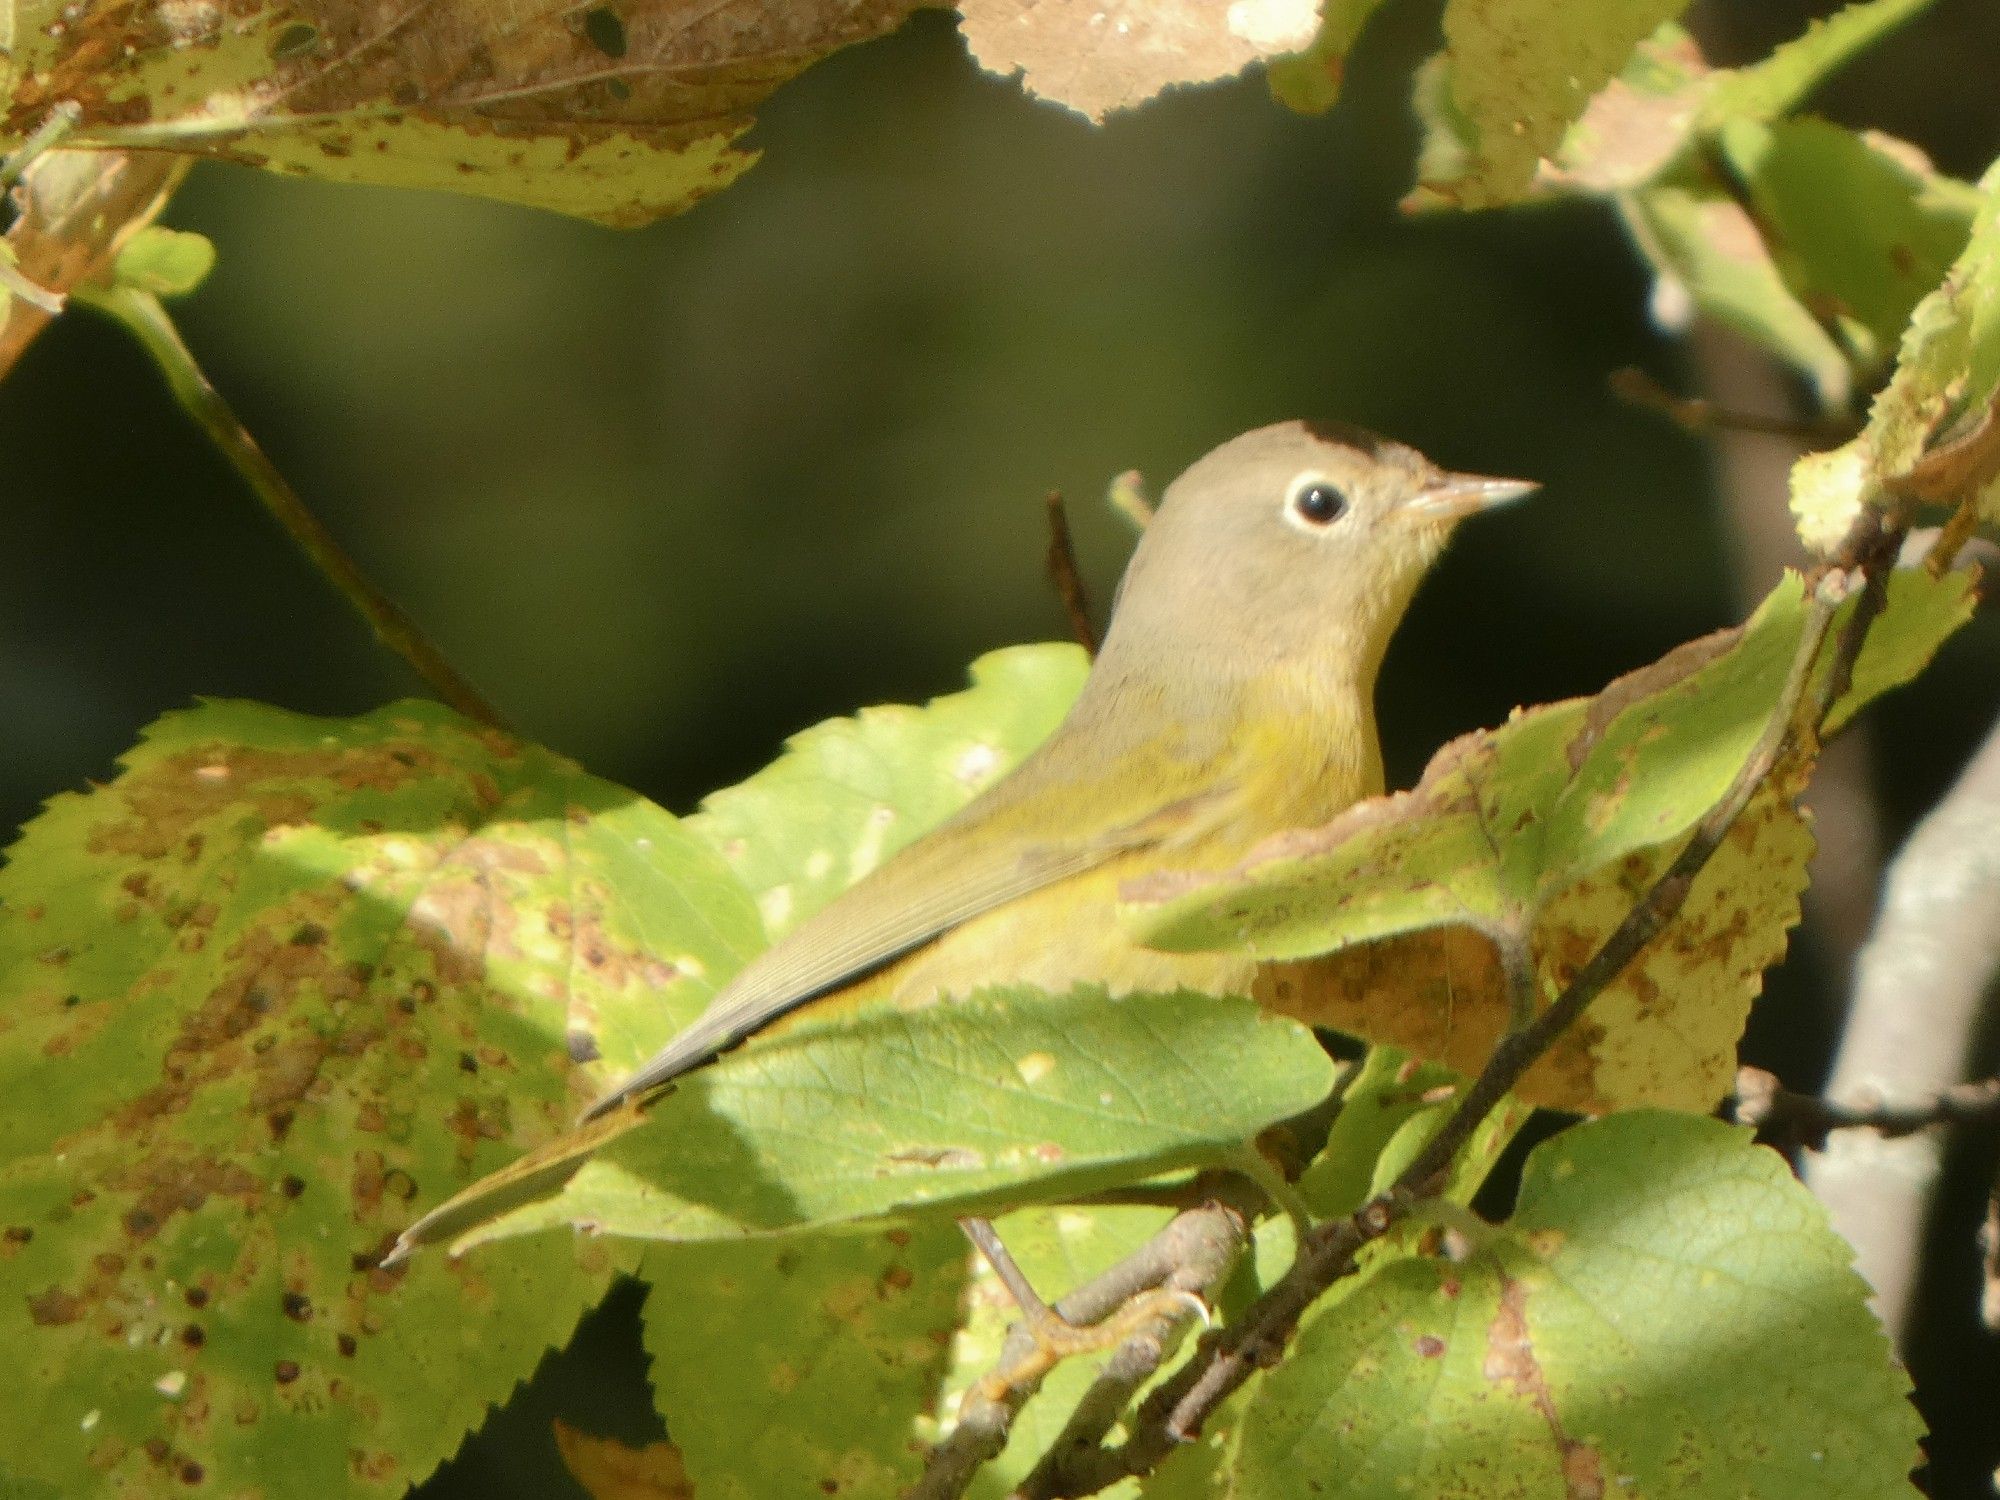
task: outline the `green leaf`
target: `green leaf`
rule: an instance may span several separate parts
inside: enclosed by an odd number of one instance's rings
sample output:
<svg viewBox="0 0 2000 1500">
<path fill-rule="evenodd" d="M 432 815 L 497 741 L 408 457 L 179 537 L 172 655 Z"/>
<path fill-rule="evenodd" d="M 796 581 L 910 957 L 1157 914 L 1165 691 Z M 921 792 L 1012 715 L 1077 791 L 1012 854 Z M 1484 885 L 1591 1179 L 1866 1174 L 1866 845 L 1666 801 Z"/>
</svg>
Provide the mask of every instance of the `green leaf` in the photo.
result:
<svg viewBox="0 0 2000 1500">
<path fill-rule="evenodd" d="M 792 737 L 780 759 L 737 786 L 712 794 L 685 826 L 716 849 L 757 899 L 773 941 L 894 852 L 951 814 L 1002 776 L 1055 729 L 1080 690 L 1090 662 L 1074 645 L 1046 644 L 995 650 L 972 663 L 970 688 L 920 706 L 882 705 L 817 725 Z"/>
<path fill-rule="evenodd" d="M 1427 145 L 1407 207 L 1479 209 L 1507 204 L 1527 197 L 1541 158 L 1551 154 L 1600 89 L 1620 73 L 1642 40 L 1682 11 L 1687 0 L 1622 0 L 1581 8 L 1562 0 L 1449 0 L 1443 18 L 1445 50 L 1420 85 L 1417 104 L 1427 126 Z"/>
<path fill-rule="evenodd" d="M 1889 492 L 1915 499 L 1951 502 L 1977 494 L 1982 517 L 2000 519 L 2000 435 L 1992 416 L 2000 395 L 2000 161 L 1993 163 L 1978 185 L 1979 201 L 1968 241 L 1942 282 L 1917 304 L 1901 341 L 1895 373 L 1872 405 L 1868 425 L 1858 439 L 1840 449 L 1803 458 L 1793 474 L 1792 508 L 1807 545 L 1823 550 L 1837 543 L 1863 505 L 1880 502 Z"/>
<path fill-rule="evenodd" d="M 644 1317 L 655 1394 L 696 1491 L 705 1500 L 757 1500 L 784 1495 L 833 1494 L 853 1500 L 892 1500 L 917 1478 L 923 1457 L 912 1424 L 936 1397 L 967 1291 L 968 1246 L 955 1224 L 941 1223 L 849 1236 L 795 1236 L 744 1243 L 655 1246 L 645 1256 L 644 1273 L 652 1284 Z"/>
<path fill-rule="evenodd" d="M 641 1013 L 693 1014 L 758 939 L 754 906 L 711 852 L 662 811 L 544 751 L 469 724 L 435 705 L 403 704 L 345 722 L 217 702 L 155 723 L 109 784 L 55 800 L 27 830 L 0 876 L 0 1089 L 11 1103 L 0 1119 L 0 1338 L 23 1368 L 0 1417 L 0 1446 L 21 1473 L 73 1493 L 163 1493 L 199 1479 L 216 1493 L 396 1495 L 433 1468 L 600 1295 L 619 1258 L 607 1247 L 549 1241 L 467 1267 L 431 1260 L 385 1272 L 375 1262 L 419 1205 L 561 1131 L 582 1099 L 638 1059 Z"/>
<path fill-rule="evenodd" d="M 1965 244 L 1975 203 L 1965 185 L 1941 179 L 1914 150 L 1816 119 L 1798 119 L 1766 124 L 1739 118 L 1721 126 L 1718 149 L 1739 182 L 1765 243 L 1792 293 L 1821 325 L 1837 330 L 1855 367 L 1866 376 L 1886 365 L 1918 300 L 1936 285 Z"/>
<path fill-rule="evenodd" d="M 1969 620 L 1980 602 L 1973 575 L 1960 571 L 1935 581 L 1919 570 L 1903 570 L 1891 575 L 1887 605 L 1870 631 L 1852 670 L 1850 690 L 1829 711 L 1825 733 L 1835 734 L 1874 699 L 1913 680 L 1943 642 Z"/>
<path fill-rule="evenodd" d="M 1467 1073 L 1475 1071 L 1509 1019 L 1511 1000 L 1493 936 L 1513 932 L 1526 942 L 1538 1001 L 1556 992 L 1600 944 L 1734 778 L 1764 731 L 1798 645 L 1804 594 L 1796 576 L 1777 588 L 1747 625 L 1687 645 L 1586 699 L 1524 711 L 1502 728 L 1465 737 L 1439 752 L 1414 791 L 1361 805 L 1320 830 L 1276 837 L 1229 872 L 1131 882 L 1129 916 L 1143 941 L 1172 950 L 1246 951 L 1266 961 L 1256 991 L 1270 1009 L 1402 1047 Z M 1707 1110 L 1729 1085 L 1746 1008 L 1796 916 L 1811 839 L 1791 802 L 1807 764 L 1782 767 L 1736 824 L 1671 926 L 1595 1002 L 1588 1027 L 1574 1028 L 1522 1084 L 1528 1102 L 1589 1111 L 1649 1102 Z M 1914 673 L 1970 610 L 1966 578 L 1934 580 L 1919 572 L 1900 575 L 1870 642 L 1874 655 L 1840 713 L 1852 713 L 1864 693 Z"/>
<path fill-rule="evenodd" d="M 1288 1361 L 1261 1377 L 1238 1422 L 1228 1493 L 1238 1500 L 1278 1500 L 1324 1483 L 1357 1500 L 1505 1494 L 1911 1496 L 1921 1427 L 1845 1245 L 1779 1157 L 1715 1121 L 1639 1112 L 1571 1128 L 1529 1157 L 1513 1219 L 1476 1240 L 1461 1261 L 1415 1257 L 1383 1266 L 1346 1297 L 1307 1314 Z"/>
<path fill-rule="evenodd" d="M 808 1020 L 754 1049 L 732 1054 L 689 1077 L 630 1130 L 599 1149 L 555 1194 L 462 1235 L 453 1250 L 561 1224 L 650 1239 L 708 1240 L 929 1210 L 975 1212 L 997 1204 L 1084 1193 L 1167 1169 L 1217 1161 L 1266 1126 L 1318 1103 L 1332 1086 L 1332 1064 L 1304 1027 L 1262 1015 L 1251 1002 L 1186 992 L 1107 999 L 1101 986 L 1063 995 L 989 989 L 954 1005 Z"/>
<path fill-rule="evenodd" d="M 780 85 L 832 50 L 895 30 L 912 8 L 905 0 L 794 4 L 746 17 L 733 11 L 690 10 L 676 0 L 625 0 L 593 6 L 453 0 L 418 7 L 391 23 L 353 0 L 324 0 L 305 11 L 277 0 L 249 0 L 228 10 L 189 10 L 138 28 L 118 6 L 65 7 L 61 0 L 20 0 L 13 72 L 19 80 L 0 119 L 0 152 L 33 132 L 55 100 L 74 101 L 82 110 L 68 145 L 220 157 L 336 181 L 466 192 L 625 225 L 680 210 L 726 185 L 756 159 L 734 145 L 753 122 L 749 112 Z"/>
<path fill-rule="evenodd" d="M 159 297 L 177 297 L 194 291 L 206 278 L 215 265 L 216 255 L 214 244 L 201 234 L 148 224 L 131 237 L 118 251 L 113 274 L 115 282 Z"/>
</svg>

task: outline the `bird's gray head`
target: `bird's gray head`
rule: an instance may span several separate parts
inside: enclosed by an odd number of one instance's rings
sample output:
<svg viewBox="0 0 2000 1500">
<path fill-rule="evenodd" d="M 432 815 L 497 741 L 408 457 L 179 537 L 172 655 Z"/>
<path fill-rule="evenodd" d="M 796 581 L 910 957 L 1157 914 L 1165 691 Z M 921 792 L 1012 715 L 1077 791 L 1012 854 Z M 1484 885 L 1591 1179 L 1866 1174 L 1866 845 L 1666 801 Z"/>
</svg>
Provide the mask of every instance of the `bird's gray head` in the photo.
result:
<svg viewBox="0 0 2000 1500">
<path fill-rule="evenodd" d="M 1368 683 L 1415 589 L 1462 518 L 1533 491 L 1532 483 L 1448 472 L 1408 447 L 1349 426 L 1294 421 L 1252 430 L 1206 454 L 1169 486 L 1128 567 L 1105 646 L 1106 661 L 1137 651 L 1173 656 L 1181 670 L 1197 669 L 1206 658 L 1241 669 L 1278 661 L 1311 671 L 1353 667 Z"/>
</svg>

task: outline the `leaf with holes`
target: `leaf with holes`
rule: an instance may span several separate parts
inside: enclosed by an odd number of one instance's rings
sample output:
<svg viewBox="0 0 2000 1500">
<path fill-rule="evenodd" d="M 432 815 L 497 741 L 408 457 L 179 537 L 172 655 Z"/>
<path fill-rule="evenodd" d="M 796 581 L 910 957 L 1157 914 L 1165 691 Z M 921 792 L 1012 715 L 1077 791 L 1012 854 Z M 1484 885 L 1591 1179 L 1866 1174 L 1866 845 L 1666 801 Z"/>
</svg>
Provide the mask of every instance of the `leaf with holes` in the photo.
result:
<svg viewBox="0 0 2000 1500">
<path fill-rule="evenodd" d="M 1244 1404 L 1226 1466 L 1236 1500 L 1287 1500 L 1320 1483 L 1358 1500 L 1454 1495 L 1909 1496 L 1922 1428 L 1845 1245 L 1778 1156 L 1751 1143 L 1747 1132 L 1706 1120 L 1641 1111 L 1566 1130 L 1529 1156 L 1512 1219 L 1491 1231 L 1470 1230 L 1462 1257 L 1410 1256 L 1383 1264 L 1344 1298 L 1308 1313 L 1286 1362 L 1263 1375 Z"/>
<path fill-rule="evenodd" d="M 1547 1000 L 1574 975 L 1672 858 L 1744 764 L 1773 712 L 1803 625 L 1803 589 L 1796 575 L 1778 587 L 1746 625 L 1688 644 L 1587 699 L 1524 710 L 1502 728 L 1465 737 L 1441 750 L 1414 791 L 1364 803 L 1321 829 L 1276 836 L 1228 873 L 1159 876 L 1127 884 L 1130 917 L 1143 940 L 1172 949 L 1242 951 L 1264 961 L 1256 992 L 1270 1009 L 1389 1043 L 1468 1074 L 1478 1070 L 1511 1016 L 1500 945 L 1519 944 L 1533 972 L 1531 1001 Z M 1798 758 L 1767 781 L 1695 883 L 1680 913 L 1528 1074 L 1519 1092 L 1529 1103 L 1592 1111 L 1650 1103 L 1707 1111 L 1729 1086 L 1746 1010 L 1794 921 L 1812 840 L 1792 801 L 1810 767 Z M 1898 573 L 1834 722 L 1872 695 L 1912 676 L 1971 611 L 1969 579 Z"/>
<path fill-rule="evenodd" d="M 565 1128 L 579 1103 L 640 1058 L 633 1017 L 659 1009 L 686 1020 L 760 939 L 754 904 L 714 854 L 663 811 L 548 754 L 419 703 L 340 722 L 218 702 L 160 720 L 105 787 L 55 799 L 14 848 L 0 880 L 0 1093 L 0 1338 L 23 1368 L 0 1417 L 0 1445 L 21 1475 L 76 1493 L 149 1496 L 198 1477 L 218 1492 L 398 1494 L 433 1468 L 601 1294 L 618 1258 L 608 1247 L 548 1242 L 476 1264 L 379 1269 L 377 1259 L 414 1210 Z"/>
</svg>

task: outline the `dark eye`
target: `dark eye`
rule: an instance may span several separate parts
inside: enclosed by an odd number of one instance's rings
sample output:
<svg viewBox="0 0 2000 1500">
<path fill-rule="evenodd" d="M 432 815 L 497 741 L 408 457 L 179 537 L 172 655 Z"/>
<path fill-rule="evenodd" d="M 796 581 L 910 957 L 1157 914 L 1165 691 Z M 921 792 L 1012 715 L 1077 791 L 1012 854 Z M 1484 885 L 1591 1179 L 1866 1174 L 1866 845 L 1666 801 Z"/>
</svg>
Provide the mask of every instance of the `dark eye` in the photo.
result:
<svg viewBox="0 0 2000 1500">
<path fill-rule="evenodd" d="M 1303 520 L 1315 526 L 1327 526 L 1340 518 L 1348 508 L 1347 498 L 1339 489 L 1325 482 L 1315 482 L 1302 489 L 1293 497 L 1292 506 L 1296 514 Z"/>
</svg>

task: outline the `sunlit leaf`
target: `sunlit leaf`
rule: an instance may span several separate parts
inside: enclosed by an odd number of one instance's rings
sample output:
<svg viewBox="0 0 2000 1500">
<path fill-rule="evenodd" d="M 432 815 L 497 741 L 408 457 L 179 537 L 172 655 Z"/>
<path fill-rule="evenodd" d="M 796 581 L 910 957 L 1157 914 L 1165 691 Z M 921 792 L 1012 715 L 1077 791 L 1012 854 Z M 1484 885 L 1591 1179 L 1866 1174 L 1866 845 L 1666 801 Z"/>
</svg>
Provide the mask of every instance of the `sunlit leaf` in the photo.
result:
<svg viewBox="0 0 2000 1500">
<path fill-rule="evenodd" d="M 638 1059 L 629 1017 L 659 1007 L 688 1017 L 758 939 L 754 906 L 711 852 L 661 811 L 554 756 L 417 703 L 339 722 L 220 702 L 159 721 L 105 787 L 56 799 L 16 845 L 0 878 L 0 1088 L 11 1103 L 0 1119 L 0 1336 L 25 1369 L 0 1413 L 0 1447 L 22 1471 L 78 1493 L 155 1494 L 200 1480 L 218 1492 L 398 1494 L 433 1467 L 603 1291 L 617 1256 L 553 1241 L 473 1267 L 433 1260 L 386 1272 L 375 1261 L 420 1206 L 557 1133 L 589 1093 Z"/>
<path fill-rule="evenodd" d="M 1736 69 L 1718 70 L 1704 105 L 1705 122 L 1718 125 L 1733 120 L 1769 122 L 1797 107 L 1834 72 L 1934 4 L 1936 0 L 1856 0 L 1830 15 L 1812 19 L 1802 34 L 1778 46 L 1762 61 Z"/>
<path fill-rule="evenodd" d="M 1335 1219 L 1354 1213 L 1372 1194 L 1386 1190 L 1448 1116 L 1466 1079 L 1439 1064 L 1421 1062 L 1395 1047 L 1379 1045 L 1371 1049 L 1356 1075 L 1342 1090 L 1340 1107 L 1324 1146 L 1295 1184 L 1302 1200 L 1316 1218 Z M 1441 1196 L 1468 1204 L 1529 1111 L 1516 1101 L 1507 1100 L 1491 1114 L 1453 1163 L 1452 1176 Z"/>
<path fill-rule="evenodd" d="M 1473 1495 L 1909 1495 L 1922 1429 L 1845 1245 L 1779 1157 L 1715 1121 L 1639 1112 L 1569 1129 L 1530 1155 L 1512 1219 L 1474 1237 L 1462 1259 L 1412 1257 L 1381 1266 L 1348 1296 L 1309 1312 L 1287 1362 L 1261 1377 L 1239 1419 L 1226 1491 L 1237 1500 L 1287 1500 L 1322 1484 L 1356 1500 Z"/>
<path fill-rule="evenodd" d="M 1712 69 L 1686 31 L 1668 22 L 1642 41 L 1542 160 L 1530 186 L 1535 196 L 1582 193 L 1611 196 L 1659 280 L 1655 313 L 1671 327 L 1698 311 L 1744 334 L 1811 379 L 1824 409 L 1842 409 L 1856 386 L 1876 379 L 1916 299 L 1932 286 L 1961 245 L 1976 201 L 1970 187 L 1938 173 L 1912 147 L 1820 121 L 1781 119 L 1837 68 L 1922 9 L 1930 0 L 1866 0 L 1821 20 L 1756 64 Z M 1476 125 L 1452 90 L 1452 72 L 1435 63 L 1418 87 L 1420 112 L 1428 123 L 1419 180 L 1454 180 L 1474 171 Z"/>
<path fill-rule="evenodd" d="M 976 61 L 988 71 L 1004 75 L 1020 73 L 1026 90 L 1098 122 L 1113 112 L 1138 106 L 1172 86 L 1202 83 L 1235 76 L 1252 63 L 1304 50 L 1313 44 L 1320 22 L 1319 0 L 1098 0 L 1088 5 L 1059 0 L 957 0 L 963 34 Z"/>
<path fill-rule="evenodd" d="M 985 654 L 971 665 L 971 687 L 920 706 L 880 704 L 849 718 L 831 719 L 793 736 L 777 761 L 740 784 L 711 795 L 685 826 L 716 848 L 757 899 L 773 941 L 908 842 L 952 813 L 998 779 L 1054 730 L 1080 689 L 1090 661 L 1078 646 L 1051 644 L 1009 648 Z"/>
</svg>

